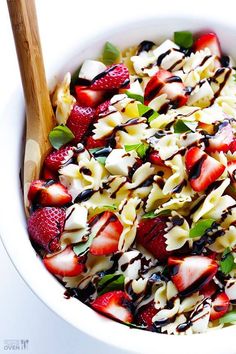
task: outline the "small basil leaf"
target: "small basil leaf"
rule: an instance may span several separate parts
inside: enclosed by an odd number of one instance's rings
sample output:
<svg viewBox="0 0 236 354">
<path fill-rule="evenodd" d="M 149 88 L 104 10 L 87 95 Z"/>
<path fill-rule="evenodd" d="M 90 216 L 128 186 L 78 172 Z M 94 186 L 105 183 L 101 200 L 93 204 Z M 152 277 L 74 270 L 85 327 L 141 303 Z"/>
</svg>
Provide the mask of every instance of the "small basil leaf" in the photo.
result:
<svg viewBox="0 0 236 354">
<path fill-rule="evenodd" d="M 119 61 L 121 55 L 119 49 L 111 43 L 110 42 L 106 42 L 104 48 L 102 58 L 102 60 L 105 65 L 110 65 L 115 63 L 118 61 Z"/>
<path fill-rule="evenodd" d="M 117 210 L 117 206 L 113 204 L 114 205 L 105 205 L 101 207 L 102 209 L 107 210 L 113 211 Z"/>
<path fill-rule="evenodd" d="M 103 156 L 97 156 L 99 157 L 94 158 L 103 165 L 105 165 L 105 164 L 107 157 Z"/>
<path fill-rule="evenodd" d="M 97 151 L 101 149 L 100 147 L 97 148 L 89 149 L 89 152 L 92 154 Z"/>
<path fill-rule="evenodd" d="M 140 143 L 136 144 L 130 145 L 126 145 L 124 146 L 127 153 L 128 152 L 134 150 L 136 150 L 140 145 Z"/>
<path fill-rule="evenodd" d="M 228 274 L 229 273 L 235 268 L 236 264 L 234 262 L 234 258 L 229 248 L 225 248 L 227 249 L 223 252 L 220 262 L 220 269 L 224 274 Z"/>
<path fill-rule="evenodd" d="M 153 211 L 149 211 L 151 212 L 145 213 L 142 217 L 143 219 L 147 219 L 151 218 L 150 219 L 160 216 L 167 216 L 171 214 L 171 210 L 167 209 L 165 210 L 163 210 L 158 213 L 154 214 L 156 213 Z"/>
<path fill-rule="evenodd" d="M 222 324 L 230 323 L 232 322 L 236 322 L 236 311 L 234 310 L 232 311 L 227 313 L 219 319 L 219 322 Z"/>
<path fill-rule="evenodd" d="M 93 239 L 94 239 L 95 235 L 91 233 L 88 238 L 86 242 L 81 242 L 76 245 L 73 247 L 73 251 L 74 251 L 76 255 L 81 255 L 87 252 L 92 243 Z"/>
<path fill-rule="evenodd" d="M 75 137 L 71 130 L 66 126 L 62 125 L 58 125 L 60 126 L 56 126 L 49 134 L 49 139 L 51 144 L 54 148 L 58 150 L 59 149 L 64 145 L 69 142 Z"/>
<path fill-rule="evenodd" d="M 124 282 L 125 278 L 123 274 L 110 274 L 103 276 L 98 283 L 97 291 L 99 296 L 110 291 L 119 290 L 123 290 L 124 288 Z"/>
<path fill-rule="evenodd" d="M 149 145 L 144 143 L 145 144 L 140 144 L 140 145 L 136 150 L 140 158 L 144 158 L 148 149 L 149 149 Z"/>
<path fill-rule="evenodd" d="M 149 123 L 155 119 L 160 115 L 150 107 L 143 104 L 139 104 L 138 107 L 139 114 L 142 118 L 143 117 L 147 118 Z"/>
<path fill-rule="evenodd" d="M 185 48 L 189 48 L 192 47 L 193 43 L 193 36 L 191 32 L 187 31 L 176 31 L 178 32 L 174 32 L 174 42 L 181 47 Z"/>
<path fill-rule="evenodd" d="M 215 221 L 214 219 L 201 219 L 203 220 L 199 220 L 191 230 L 190 229 L 189 236 L 192 238 L 199 237 L 203 236 L 206 231 L 210 228 Z"/>
<path fill-rule="evenodd" d="M 194 132 L 196 130 L 198 123 L 196 122 L 181 120 L 179 120 L 175 123 L 174 128 L 174 132 L 177 133 L 183 133 L 188 131 L 192 131 Z"/>
<path fill-rule="evenodd" d="M 132 99 L 136 99 L 135 100 L 140 102 L 143 103 L 144 101 L 144 97 L 140 95 L 133 93 L 129 91 L 127 91 L 125 92 L 128 97 Z"/>
</svg>

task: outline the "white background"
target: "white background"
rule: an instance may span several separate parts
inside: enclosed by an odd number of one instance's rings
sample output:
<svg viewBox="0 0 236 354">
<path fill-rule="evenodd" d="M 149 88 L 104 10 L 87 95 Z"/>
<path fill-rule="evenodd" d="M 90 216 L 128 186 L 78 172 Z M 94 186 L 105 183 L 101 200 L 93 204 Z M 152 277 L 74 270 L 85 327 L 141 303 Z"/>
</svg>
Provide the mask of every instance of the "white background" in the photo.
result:
<svg viewBox="0 0 236 354">
<path fill-rule="evenodd" d="M 234 1 L 221 1 L 201 0 L 197 1 L 171 0 L 167 1 L 151 0 L 112 0 L 82 0 L 36 0 L 39 24 L 46 67 L 46 71 L 50 73 L 51 67 L 49 57 L 55 57 L 59 60 L 60 56 L 71 44 L 70 31 L 77 31 L 80 39 L 78 46 L 88 38 L 104 30 L 108 30 L 111 25 L 121 23 L 129 19 L 133 20 L 147 16 L 154 16 L 158 13 L 193 13 L 199 16 L 210 18 L 217 17 L 226 18 L 228 22 L 235 21 L 236 14 Z M 80 332 L 59 318 L 38 299 L 25 284 L 13 266 L 4 248 L 0 242 L 0 277 L 1 281 L 0 300 L 0 353 L 8 353 L 4 348 L 4 339 L 29 339 L 29 349 L 24 353 L 35 354 L 128 354 L 99 342 Z M 8 104 L 14 104 L 14 99 L 9 103 L 9 96 L 19 86 L 20 93 L 20 82 L 16 58 L 6 4 L 6 0 L 0 0 L 0 108 Z M 64 17 L 70 18 L 70 26 L 65 26 L 64 31 L 68 34 L 66 43 L 62 42 L 57 32 L 58 26 L 63 26 Z M 24 351 L 11 351 L 16 354 Z M 0 120 L 5 118 L 1 115 Z"/>
</svg>

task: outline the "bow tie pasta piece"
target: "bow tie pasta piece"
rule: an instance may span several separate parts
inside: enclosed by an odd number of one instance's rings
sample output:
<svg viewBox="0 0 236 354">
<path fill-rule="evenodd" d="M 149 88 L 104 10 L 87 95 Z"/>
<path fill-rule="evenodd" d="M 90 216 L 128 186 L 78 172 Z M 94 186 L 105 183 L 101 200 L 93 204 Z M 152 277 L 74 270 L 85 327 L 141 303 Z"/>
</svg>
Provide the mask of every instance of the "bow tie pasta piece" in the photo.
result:
<svg viewBox="0 0 236 354">
<path fill-rule="evenodd" d="M 167 231 L 164 236 L 166 239 L 167 251 L 172 251 L 178 249 L 180 249 L 187 241 L 189 244 L 189 246 L 192 246 L 192 242 L 193 242 L 189 236 L 189 225 L 187 221 L 179 214 L 174 211 L 171 213 L 171 217 L 169 217 L 169 221 L 167 223 Z"/>
</svg>

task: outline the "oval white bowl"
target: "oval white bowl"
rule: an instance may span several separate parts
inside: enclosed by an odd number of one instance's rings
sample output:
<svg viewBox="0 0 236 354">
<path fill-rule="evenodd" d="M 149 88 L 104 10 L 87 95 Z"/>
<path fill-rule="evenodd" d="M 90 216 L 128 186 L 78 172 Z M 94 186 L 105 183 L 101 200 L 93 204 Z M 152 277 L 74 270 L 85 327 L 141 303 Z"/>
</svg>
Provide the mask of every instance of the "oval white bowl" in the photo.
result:
<svg viewBox="0 0 236 354">
<path fill-rule="evenodd" d="M 1 210 L 0 231 L 3 242 L 8 253 L 19 273 L 39 298 L 61 317 L 77 328 L 100 340 L 133 353 L 197 354 L 236 354 L 233 343 L 236 327 L 232 326 L 221 330 L 211 330 L 205 334 L 185 336 L 169 336 L 130 328 L 103 317 L 92 310 L 74 298 L 64 299 L 64 288 L 44 267 L 41 260 L 32 247 L 28 237 L 26 226 L 19 175 L 21 166 L 24 143 L 23 133 L 24 129 L 24 100 L 16 91 L 9 101 L 14 103 L 6 106 L 4 114 L 0 121 L 1 164 L 2 168 L 0 176 L 1 194 Z M 236 25 L 228 26 L 222 22 L 206 21 L 201 19 L 176 17 L 170 18 L 158 17 L 111 30 L 109 34 L 105 33 L 94 39 L 84 48 L 80 48 L 75 40 L 75 46 L 72 52 L 65 53 L 64 57 L 55 63 L 54 70 L 48 78 L 52 85 L 55 75 L 60 78 L 68 70 L 73 71 L 87 58 L 96 58 L 100 53 L 105 41 L 109 40 L 121 48 L 125 48 L 138 43 L 145 39 L 161 42 L 164 38 L 171 38 L 174 31 L 183 30 L 189 30 L 195 32 L 202 32 L 206 30 L 212 30 L 217 33 L 221 41 L 224 52 L 236 58 Z"/>
</svg>

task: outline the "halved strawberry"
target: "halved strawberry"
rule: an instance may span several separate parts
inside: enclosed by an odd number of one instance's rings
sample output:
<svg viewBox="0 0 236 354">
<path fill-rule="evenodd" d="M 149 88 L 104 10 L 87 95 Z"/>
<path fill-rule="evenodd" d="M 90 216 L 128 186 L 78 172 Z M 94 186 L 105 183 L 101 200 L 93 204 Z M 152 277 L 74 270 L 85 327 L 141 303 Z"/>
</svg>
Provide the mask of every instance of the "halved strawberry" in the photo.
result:
<svg viewBox="0 0 236 354">
<path fill-rule="evenodd" d="M 216 34 L 212 32 L 208 33 L 206 33 L 202 35 L 195 41 L 194 45 L 194 49 L 195 53 L 197 51 L 204 50 L 205 48 L 209 48 L 212 55 L 216 55 L 217 57 L 221 57 L 221 52 L 222 54 L 220 43 L 218 38 Z"/>
<path fill-rule="evenodd" d="M 90 247 L 90 253 L 94 255 L 105 255 L 113 253 L 118 251 L 118 244 L 120 236 L 123 230 L 123 227 L 117 216 L 113 213 L 109 211 L 105 211 L 105 212 L 98 214 L 91 218 L 89 222 L 89 226 L 91 227 L 91 231 L 95 236 L 92 243 Z"/>
<path fill-rule="evenodd" d="M 106 140 L 104 139 L 97 139 L 95 140 L 92 136 L 88 136 L 90 137 L 87 137 L 85 142 L 85 146 L 87 150 L 96 148 L 103 147 L 106 145 Z"/>
<path fill-rule="evenodd" d="M 153 317 L 157 314 L 158 310 L 156 309 L 154 305 L 154 301 L 151 301 L 151 302 L 145 305 L 138 311 L 135 323 L 136 323 L 141 326 L 144 325 L 148 330 L 152 330 L 153 328 L 153 320 L 152 322 Z"/>
<path fill-rule="evenodd" d="M 219 292 L 216 297 L 213 299 L 210 314 L 210 320 L 212 321 L 220 318 L 228 311 L 229 307 L 230 301 L 228 297 L 225 292 Z"/>
<path fill-rule="evenodd" d="M 45 166 L 52 171 L 53 171 L 57 172 L 60 168 L 67 164 L 72 158 L 74 156 L 75 148 L 76 147 L 70 146 L 65 146 L 67 147 L 62 147 L 58 150 L 55 150 L 48 154 L 44 162 Z"/>
<path fill-rule="evenodd" d="M 232 128 L 229 122 L 225 122 L 222 124 L 220 124 L 218 131 L 211 137 L 208 140 L 209 145 L 207 146 L 206 151 L 209 152 L 219 152 L 221 151 L 226 152 L 230 149 L 230 145 L 234 138 Z"/>
<path fill-rule="evenodd" d="M 171 103 L 175 108 L 180 107 L 186 104 L 188 97 L 186 92 L 185 87 L 180 77 L 174 75 L 170 72 L 165 70 L 159 70 L 149 81 L 145 88 L 144 95 L 144 102 L 146 106 L 156 97 L 163 94 L 166 94 Z"/>
<path fill-rule="evenodd" d="M 110 105 L 110 100 L 107 100 L 103 102 L 96 108 L 96 116 L 98 116 L 98 115 L 107 111 Z"/>
<path fill-rule="evenodd" d="M 136 242 L 142 245 L 146 249 L 161 262 L 165 261 L 172 253 L 166 250 L 166 246 L 165 229 L 167 227 L 166 223 L 169 218 L 162 216 L 151 219 L 145 219 L 141 220 L 137 228 L 136 238 Z"/>
<path fill-rule="evenodd" d="M 61 252 L 54 255 L 47 255 L 47 256 L 43 258 L 43 262 L 46 267 L 52 274 L 62 276 L 66 276 L 71 277 L 76 276 L 83 272 L 85 270 L 84 257 L 78 257 L 74 252 L 70 245 L 66 248 Z"/>
<path fill-rule="evenodd" d="M 131 302 L 131 298 L 125 292 L 118 290 L 120 291 L 111 291 L 104 294 L 98 297 L 91 303 L 91 307 L 97 311 L 110 317 L 118 320 L 123 322 L 130 323 L 133 321 L 133 317 L 132 313 L 130 309 L 132 304 Z"/>
<path fill-rule="evenodd" d="M 170 270 L 171 278 L 175 285 L 181 295 L 186 296 L 201 289 L 204 285 L 210 282 L 218 270 L 218 266 L 216 261 L 204 256 L 190 256 L 186 257 L 180 258 L 173 257 L 169 257 L 168 261 L 168 265 Z"/>
<path fill-rule="evenodd" d="M 36 198 L 44 187 L 45 181 L 43 180 L 34 180 L 30 185 L 30 187 L 28 193 L 28 200 L 31 202 Z"/>
<path fill-rule="evenodd" d="M 55 207 L 43 207 L 45 208 L 40 208 L 31 214 L 28 220 L 28 228 L 29 234 L 32 240 L 40 246 L 49 252 L 54 252 L 60 250 L 60 245 L 59 240 L 64 228 L 65 221 L 66 217 L 66 213 L 64 209 Z"/>
<path fill-rule="evenodd" d="M 44 180 L 54 180 L 54 181 L 58 180 L 58 174 L 57 172 L 52 170 L 46 166 L 44 165 L 41 172 L 41 178 Z"/>
<path fill-rule="evenodd" d="M 232 153 L 236 152 L 236 139 L 235 137 L 231 143 L 230 142 L 229 149 L 231 152 Z"/>
<path fill-rule="evenodd" d="M 105 71 L 97 75 L 92 81 L 91 86 L 90 84 L 90 89 L 95 90 L 108 90 L 124 88 L 129 88 L 130 86 L 129 72 L 127 68 L 124 64 L 120 63 L 121 64 L 116 64 L 108 67 Z"/>
<path fill-rule="evenodd" d="M 158 151 L 157 151 L 154 150 L 150 152 L 148 156 L 148 161 L 155 165 L 160 166 L 165 166 L 164 162 L 161 158 Z"/>
<path fill-rule="evenodd" d="M 86 86 L 75 86 L 76 97 L 79 105 L 89 107 L 96 107 L 103 101 L 104 97 L 104 91 L 100 90 L 101 91 L 95 91 L 90 89 Z"/>
<path fill-rule="evenodd" d="M 193 189 L 198 192 L 204 191 L 206 188 L 221 176 L 225 169 L 225 166 L 204 152 L 204 151 L 197 147 L 191 147 L 187 152 L 185 158 L 186 168 L 188 172 L 190 184 Z"/>
<path fill-rule="evenodd" d="M 214 281 L 212 280 L 201 288 L 200 293 L 201 294 L 206 298 L 208 297 L 212 297 L 216 292 L 218 289 L 218 288 Z"/>
<path fill-rule="evenodd" d="M 74 141 L 76 143 L 80 142 L 84 137 L 88 130 L 91 123 L 92 123 L 95 113 L 95 109 L 91 107 L 84 107 L 80 106 L 76 103 L 73 108 L 67 121 L 67 125 L 69 129 L 73 132 L 74 136 L 75 136 Z"/>
</svg>

